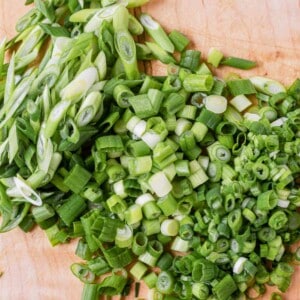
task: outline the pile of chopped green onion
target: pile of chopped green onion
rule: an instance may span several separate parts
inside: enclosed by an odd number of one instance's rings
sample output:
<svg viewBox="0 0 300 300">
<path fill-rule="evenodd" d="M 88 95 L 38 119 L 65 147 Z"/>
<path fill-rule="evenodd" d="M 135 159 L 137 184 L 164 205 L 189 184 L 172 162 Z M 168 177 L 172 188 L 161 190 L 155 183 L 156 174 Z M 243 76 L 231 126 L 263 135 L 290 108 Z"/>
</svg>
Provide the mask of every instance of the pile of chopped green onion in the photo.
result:
<svg viewBox="0 0 300 300">
<path fill-rule="evenodd" d="M 132 283 L 136 282 L 136 297 L 139 297 L 138 281 L 144 282 L 150 290 L 147 299 L 187 299 L 213 300 L 246 299 L 264 294 L 266 285 L 275 285 L 282 293 L 288 289 L 294 269 L 293 263 L 300 260 L 300 249 L 293 253 L 289 246 L 300 238 L 300 196 L 299 185 L 300 163 L 300 78 L 287 88 L 273 80 L 258 76 L 244 79 L 235 73 L 224 80 L 214 76 L 211 70 L 221 65 L 250 70 L 255 62 L 235 57 L 224 57 L 220 49 L 210 48 L 206 62 L 201 57 L 201 52 L 189 48 L 189 38 L 175 30 L 168 34 L 152 17 L 145 13 L 135 16 L 134 8 L 143 5 L 148 0 L 27 0 L 26 4 L 36 4 L 16 25 L 18 33 L 11 41 L 2 41 L 0 45 L 0 210 L 2 218 L 0 232 L 6 232 L 18 226 L 27 233 L 37 225 L 42 228 L 53 246 L 79 237 L 76 253 L 84 262 L 72 264 L 71 270 L 84 284 L 82 300 L 94 300 L 103 295 L 127 295 Z M 166 76 L 153 76 L 140 71 L 141 61 L 156 59 L 167 65 Z M 11 54 L 9 62 L 4 59 L 9 50 Z M 275 292 L 272 299 L 282 299 Z M 148 35 L 147 42 L 143 37 L 144 30 Z"/>
</svg>

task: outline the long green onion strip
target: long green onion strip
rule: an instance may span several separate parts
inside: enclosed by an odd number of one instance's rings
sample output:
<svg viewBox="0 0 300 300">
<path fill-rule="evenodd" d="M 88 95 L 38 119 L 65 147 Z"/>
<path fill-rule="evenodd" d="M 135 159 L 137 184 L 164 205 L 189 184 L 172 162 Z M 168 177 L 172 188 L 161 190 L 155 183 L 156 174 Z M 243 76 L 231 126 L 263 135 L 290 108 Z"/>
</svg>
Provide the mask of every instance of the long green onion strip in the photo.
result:
<svg viewBox="0 0 300 300">
<path fill-rule="evenodd" d="M 5 232 L 18 226 L 26 232 L 37 224 L 44 229 L 52 245 L 63 243 L 74 237 L 81 238 L 75 253 L 87 262 L 72 265 L 71 270 L 84 284 L 82 299 L 95 299 L 103 295 L 125 294 L 132 279 L 144 281 L 149 288 L 148 299 L 237 299 L 248 295 L 250 289 L 258 294 L 263 293 L 265 284 L 277 285 L 281 292 L 287 291 L 294 270 L 289 264 L 289 245 L 298 239 L 299 224 L 299 171 L 300 79 L 296 79 L 289 87 L 266 77 L 253 76 L 248 79 L 232 76 L 225 81 L 214 76 L 208 66 L 226 65 L 243 69 L 254 68 L 255 62 L 235 57 L 225 57 L 216 47 L 209 50 L 207 62 L 200 60 L 201 51 L 187 48 L 189 41 L 185 35 L 175 30 L 168 34 L 159 23 L 146 13 L 135 18 L 127 8 L 142 6 L 148 0 L 113 1 L 68 1 L 28 1 L 27 4 L 34 2 L 36 6 L 17 23 L 18 36 L 10 41 L 3 40 L 0 45 L 0 209 L 2 220 L 0 231 Z M 138 69 L 139 60 L 150 60 L 155 58 L 168 65 L 166 76 L 153 76 Z M 6 51 L 18 43 L 19 47 L 6 64 Z M 142 43 L 135 38 L 146 31 L 153 40 Z M 44 57 L 36 66 L 30 63 L 40 54 Z M 47 36 L 48 44 L 45 54 L 40 52 Z M 255 107 L 250 99 L 255 97 L 258 103 Z M 299 260 L 298 251 L 292 256 Z M 273 262 L 265 266 L 266 260 Z"/>
</svg>

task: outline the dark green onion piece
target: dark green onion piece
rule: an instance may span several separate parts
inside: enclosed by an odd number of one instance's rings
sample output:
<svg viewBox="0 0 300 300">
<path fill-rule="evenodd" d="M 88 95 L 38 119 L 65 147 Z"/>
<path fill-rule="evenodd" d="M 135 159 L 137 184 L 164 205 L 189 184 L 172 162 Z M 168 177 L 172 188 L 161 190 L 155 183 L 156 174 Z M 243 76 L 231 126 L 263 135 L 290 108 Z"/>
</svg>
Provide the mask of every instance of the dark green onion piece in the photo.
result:
<svg viewBox="0 0 300 300">
<path fill-rule="evenodd" d="M 246 70 L 253 68 L 256 66 L 256 62 L 241 58 L 233 57 L 227 57 L 221 60 L 221 65 L 225 65 L 236 68 Z"/>
</svg>

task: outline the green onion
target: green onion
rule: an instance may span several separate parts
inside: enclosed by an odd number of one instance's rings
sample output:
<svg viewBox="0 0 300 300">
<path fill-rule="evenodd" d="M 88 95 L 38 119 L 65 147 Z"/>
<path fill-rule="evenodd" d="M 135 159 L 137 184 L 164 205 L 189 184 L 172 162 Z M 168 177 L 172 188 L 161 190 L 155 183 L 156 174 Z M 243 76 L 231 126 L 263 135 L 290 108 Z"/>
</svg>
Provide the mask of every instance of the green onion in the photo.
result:
<svg viewBox="0 0 300 300">
<path fill-rule="evenodd" d="M 136 54 L 136 49 L 134 41 L 132 37 L 127 30 L 119 30 L 115 32 L 115 36 L 114 38 L 115 42 L 115 46 L 118 53 L 123 64 L 126 75 L 128 79 L 137 79 L 140 77 L 139 72 L 137 65 Z"/>
<path fill-rule="evenodd" d="M 234 80 L 226 81 L 231 94 L 234 96 L 243 95 L 253 94 L 257 92 L 256 91 L 253 84 L 251 80 L 247 79 L 238 79 Z"/>
<path fill-rule="evenodd" d="M 192 293 L 197 299 L 202 300 L 207 299 L 207 298 L 209 294 L 209 289 L 207 285 L 203 283 L 193 283 L 192 288 Z"/>
<path fill-rule="evenodd" d="M 139 280 L 143 277 L 146 272 L 148 268 L 147 266 L 142 263 L 138 261 L 138 263 L 137 261 L 131 269 L 130 268 L 130 273 L 135 279 Z"/>
<path fill-rule="evenodd" d="M 86 204 L 84 200 L 84 199 L 79 196 L 74 194 L 74 195 L 67 199 L 65 203 L 64 203 L 57 209 L 57 213 L 58 213 L 60 217 L 66 225 L 70 226 L 73 221 L 86 209 Z"/>
<path fill-rule="evenodd" d="M 246 96 L 242 95 L 237 95 L 239 96 L 235 96 L 230 102 L 231 105 L 240 112 L 243 111 L 248 108 L 252 105 L 252 103 Z"/>
<path fill-rule="evenodd" d="M 195 50 L 187 50 L 182 53 L 180 62 L 180 66 L 184 68 L 190 69 L 191 71 L 195 71 L 197 70 L 199 66 L 201 53 L 199 51 Z"/>
<path fill-rule="evenodd" d="M 223 53 L 219 50 L 215 48 L 210 48 L 208 54 L 207 58 L 207 62 L 211 64 L 215 67 L 218 67 L 223 57 Z"/>
<path fill-rule="evenodd" d="M 191 92 L 204 92 L 209 91 L 212 89 L 213 85 L 213 77 L 210 75 L 205 75 L 191 74 L 187 76 L 186 77 L 183 82 L 183 85 L 186 91 Z"/>
<path fill-rule="evenodd" d="M 155 287 L 157 282 L 158 276 L 153 272 L 152 272 L 148 274 L 142 278 L 145 283 L 149 289 L 151 289 Z"/>
<path fill-rule="evenodd" d="M 220 299 L 226 299 L 234 293 L 237 289 L 235 282 L 232 277 L 229 274 L 227 275 L 213 287 L 213 291 L 217 298 Z"/>
<path fill-rule="evenodd" d="M 150 177 L 149 182 L 149 184 L 151 188 L 157 195 L 157 196 L 162 197 L 166 196 L 172 189 L 172 186 L 169 181 L 165 174 L 162 172 L 158 172 L 156 173 Z"/>
<path fill-rule="evenodd" d="M 180 32 L 176 30 L 173 30 L 169 35 L 169 37 L 174 46 L 177 51 L 181 52 L 188 46 L 190 42 L 186 36 Z"/>
<path fill-rule="evenodd" d="M 156 43 L 162 47 L 165 51 L 172 53 L 174 52 L 174 46 L 163 29 L 162 28 L 151 16 L 145 13 L 142 13 L 140 17 L 141 24 L 142 24 L 149 35 L 154 39 Z"/>
<path fill-rule="evenodd" d="M 164 271 L 162 271 L 158 276 L 156 287 L 158 291 L 164 294 L 171 294 L 173 290 L 174 286 L 174 279 L 170 272 Z"/>
<path fill-rule="evenodd" d="M 224 65 L 240 69 L 247 70 L 252 68 L 256 66 L 256 62 L 249 60 L 241 58 L 235 57 L 229 56 L 231 57 L 227 57 L 221 60 L 221 64 Z"/>
<path fill-rule="evenodd" d="M 98 293 L 101 295 L 106 295 L 110 296 L 117 295 L 121 294 L 126 284 L 127 280 L 128 279 L 123 276 L 117 275 L 113 275 L 106 277 L 99 285 L 98 289 Z"/>
<path fill-rule="evenodd" d="M 176 63 L 175 59 L 165 50 L 158 44 L 150 42 L 146 42 L 146 45 L 151 51 L 154 56 L 155 57 L 165 64 Z"/>
<path fill-rule="evenodd" d="M 164 220 L 161 225 L 161 232 L 163 235 L 170 236 L 176 236 L 178 234 L 179 228 L 179 224 L 177 220 L 167 219 L 168 220 Z"/>
<path fill-rule="evenodd" d="M 253 77 L 249 79 L 257 90 L 271 96 L 282 92 L 286 92 L 286 91 L 285 87 L 278 82 L 264 77 L 255 76 L 257 77 Z"/>
<path fill-rule="evenodd" d="M 99 295 L 98 294 L 98 285 L 96 284 L 85 283 L 84 286 L 81 297 L 82 300 L 95 300 L 97 299 Z"/>
<path fill-rule="evenodd" d="M 137 223 L 143 219 L 141 207 L 142 206 L 134 204 L 131 206 L 125 211 L 124 216 L 126 221 L 128 225 L 132 225 Z"/>
</svg>

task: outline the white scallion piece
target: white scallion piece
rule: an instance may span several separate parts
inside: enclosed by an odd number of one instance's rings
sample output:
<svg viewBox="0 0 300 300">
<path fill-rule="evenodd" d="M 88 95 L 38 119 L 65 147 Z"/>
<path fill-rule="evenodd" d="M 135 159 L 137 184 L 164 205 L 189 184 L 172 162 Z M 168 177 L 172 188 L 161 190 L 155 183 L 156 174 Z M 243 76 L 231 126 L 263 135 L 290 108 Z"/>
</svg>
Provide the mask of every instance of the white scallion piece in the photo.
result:
<svg viewBox="0 0 300 300">
<path fill-rule="evenodd" d="M 291 201 L 287 200 L 279 199 L 277 205 L 279 207 L 283 208 L 287 208 L 289 206 L 290 202 Z"/>
<path fill-rule="evenodd" d="M 161 171 L 152 175 L 148 181 L 151 188 L 155 193 L 158 197 L 163 197 L 167 195 L 172 189 L 172 186 L 165 174 Z"/>
<path fill-rule="evenodd" d="M 257 114 L 253 113 L 250 113 L 248 112 L 244 114 L 244 118 L 249 121 L 256 122 L 254 121 L 259 121 L 261 118 L 261 116 Z"/>
<path fill-rule="evenodd" d="M 127 193 L 125 192 L 125 188 L 123 180 L 121 180 L 119 181 L 114 183 L 113 186 L 113 190 L 115 194 L 122 198 L 126 198 L 127 197 Z"/>
<path fill-rule="evenodd" d="M 126 127 L 130 132 L 134 132 L 133 131 L 135 127 L 139 122 L 140 121 L 142 120 L 136 116 L 132 116 L 129 120 L 126 125 Z"/>
<path fill-rule="evenodd" d="M 63 100 L 72 102 L 73 103 L 77 103 L 87 92 L 98 79 L 98 72 L 96 68 L 94 67 L 89 67 L 83 71 L 61 91 L 60 95 Z"/>
<path fill-rule="evenodd" d="M 177 220 L 173 219 L 165 219 L 161 224 L 161 233 L 166 236 L 176 236 L 178 234 L 179 228 L 179 222 Z"/>
<path fill-rule="evenodd" d="M 135 203 L 141 206 L 142 207 L 147 203 L 155 200 L 153 196 L 149 193 L 144 193 L 146 194 L 143 194 L 136 198 L 136 199 Z"/>
<path fill-rule="evenodd" d="M 239 257 L 237 261 L 235 263 L 233 267 L 233 273 L 237 274 L 241 274 L 243 271 L 245 262 L 247 261 L 247 258 L 243 257 Z"/>
<path fill-rule="evenodd" d="M 284 86 L 280 83 L 276 81 L 264 77 L 258 76 L 253 76 L 255 77 L 251 77 L 250 80 L 256 89 L 261 92 L 265 93 L 271 96 L 282 92 L 286 92 L 286 90 Z"/>
<path fill-rule="evenodd" d="M 161 136 L 158 134 L 154 132 L 150 131 L 146 132 L 145 132 L 141 138 L 151 149 L 154 149 L 157 144 L 161 141 Z"/>
<path fill-rule="evenodd" d="M 141 138 L 144 133 L 145 133 L 147 125 L 146 121 L 142 120 L 140 120 L 136 125 L 133 130 L 133 134 L 139 138 Z"/>
<path fill-rule="evenodd" d="M 280 118 L 274 121 L 270 124 L 272 128 L 273 127 L 279 127 L 283 125 L 288 119 L 289 118 L 283 117 Z"/>
<path fill-rule="evenodd" d="M 244 111 L 252 105 L 252 102 L 244 95 L 240 95 L 236 96 L 230 100 L 230 104 L 237 110 L 240 112 Z"/>
<path fill-rule="evenodd" d="M 19 193 L 20 197 L 22 197 L 25 201 L 37 206 L 41 206 L 42 205 L 42 201 L 40 196 L 29 186 L 22 180 L 17 177 L 14 177 L 14 181 L 16 189 Z"/>
<path fill-rule="evenodd" d="M 216 114 L 220 114 L 225 112 L 227 108 L 227 100 L 225 97 L 217 95 L 210 95 L 206 97 L 203 100 L 206 109 Z"/>
</svg>

